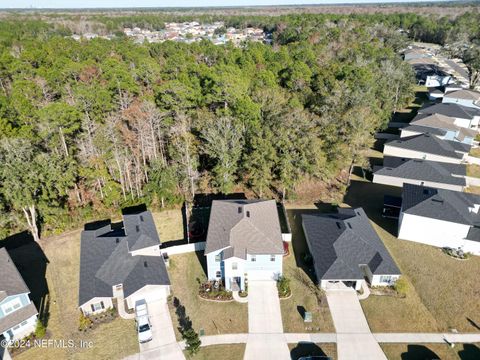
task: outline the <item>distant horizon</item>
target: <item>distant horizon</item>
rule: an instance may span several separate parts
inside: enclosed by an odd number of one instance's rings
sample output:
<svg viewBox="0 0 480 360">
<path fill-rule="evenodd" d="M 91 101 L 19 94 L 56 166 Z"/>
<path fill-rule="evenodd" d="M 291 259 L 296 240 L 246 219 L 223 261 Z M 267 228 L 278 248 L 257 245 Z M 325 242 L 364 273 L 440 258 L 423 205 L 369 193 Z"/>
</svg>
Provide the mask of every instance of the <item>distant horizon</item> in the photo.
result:
<svg viewBox="0 0 480 360">
<path fill-rule="evenodd" d="M 0 0 L 0 6 L 0 10 L 57 10 L 110 9 L 128 10 L 131 9 L 163 9 L 214 8 L 231 8 L 254 7 L 266 7 L 311 6 L 334 5 L 384 5 L 407 4 L 438 3 L 454 2 L 458 3 L 465 2 L 470 2 L 465 0 L 388 0 L 384 1 L 358 0 L 341 1 L 337 0 L 323 0 L 318 1 L 312 0 L 262 0 L 258 1 L 252 0 L 205 0 L 201 1 L 189 0 L 165 0 L 161 1 L 149 0 L 136 0 L 136 6 L 131 6 L 131 0 L 55 0 L 18 0 L 14 2 L 14 6 L 4 7 L 1 4 L 4 0 Z"/>
</svg>

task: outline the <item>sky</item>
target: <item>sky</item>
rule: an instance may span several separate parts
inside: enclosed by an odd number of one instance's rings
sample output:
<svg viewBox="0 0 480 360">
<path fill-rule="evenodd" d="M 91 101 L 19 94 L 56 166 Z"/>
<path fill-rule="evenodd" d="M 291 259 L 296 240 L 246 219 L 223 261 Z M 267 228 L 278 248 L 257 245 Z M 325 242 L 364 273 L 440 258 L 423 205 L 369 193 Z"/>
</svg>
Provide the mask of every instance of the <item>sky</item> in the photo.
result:
<svg viewBox="0 0 480 360">
<path fill-rule="evenodd" d="M 194 7 L 217 6 L 236 6 L 259 5 L 321 4 L 358 3 L 381 2 L 374 0 L 0 0 L 0 8 L 98 8 L 159 7 Z M 408 2 L 415 2 L 415 0 L 386 0 L 381 3 Z"/>
</svg>

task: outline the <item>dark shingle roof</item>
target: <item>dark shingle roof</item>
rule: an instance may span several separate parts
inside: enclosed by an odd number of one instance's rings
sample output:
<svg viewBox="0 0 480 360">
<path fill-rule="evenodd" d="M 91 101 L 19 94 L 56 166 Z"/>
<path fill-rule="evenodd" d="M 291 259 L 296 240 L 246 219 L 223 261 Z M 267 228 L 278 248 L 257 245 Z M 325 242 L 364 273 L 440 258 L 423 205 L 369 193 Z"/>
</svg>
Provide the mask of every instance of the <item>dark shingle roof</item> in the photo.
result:
<svg viewBox="0 0 480 360">
<path fill-rule="evenodd" d="M 0 251 L 0 302 L 4 299 L 9 296 L 27 293 L 31 293 L 24 281 L 18 270 L 9 255 L 5 248 L 1 248 Z"/>
<path fill-rule="evenodd" d="M 302 215 L 302 223 L 309 248 L 314 261 L 315 270 L 318 280 L 348 280 L 363 279 L 364 275 L 359 265 L 368 265 L 373 274 L 397 275 L 401 273 L 395 263 L 370 223 L 367 216 L 361 207 L 356 209 L 339 209 L 337 214 L 328 214 Z"/>
<path fill-rule="evenodd" d="M 384 167 L 374 173 L 377 175 L 389 176 L 399 178 L 448 184 L 464 186 L 466 185 L 466 181 L 464 177 L 466 174 L 466 165 L 462 164 L 454 164 L 415 159 L 406 159 L 391 157 L 386 157 L 384 160 Z M 453 174 L 458 176 L 452 176 Z"/>
<path fill-rule="evenodd" d="M 451 117 L 467 119 L 473 119 L 474 116 L 480 116 L 480 110 L 473 108 L 464 106 L 454 103 L 437 103 L 439 104 L 432 105 L 418 110 L 418 114 L 439 114 Z"/>
<path fill-rule="evenodd" d="M 435 136 L 432 136 L 428 134 L 421 134 L 413 136 L 406 137 L 391 141 L 384 144 L 394 147 L 422 152 L 424 153 L 433 154 L 458 159 L 462 159 L 464 153 L 469 153 L 471 146 L 460 142 L 439 139 Z"/>
<path fill-rule="evenodd" d="M 149 211 L 144 211 L 140 213 L 130 214 L 125 214 L 123 217 L 123 222 L 128 244 L 130 251 L 133 251 L 147 247 L 158 245 L 160 241 L 152 215 Z"/>
<path fill-rule="evenodd" d="M 274 200 L 213 200 L 207 235 L 205 254 L 222 249 L 230 247 L 235 249 L 229 250 L 228 255 L 237 256 L 232 254 L 283 254 L 282 236 L 277 208 Z"/>
<path fill-rule="evenodd" d="M 402 128 L 401 127 L 401 131 L 408 131 L 415 132 L 421 134 L 430 134 L 435 135 L 442 136 L 446 135 L 447 131 L 441 129 L 424 126 L 416 125 L 413 124 Z"/>
<path fill-rule="evenodd" d="M 472 194 L 444 189 L 440 189 L 410 184 L 404 184 L 402 196 L 402 210 L 404 213 L 457 223 L 468 225 L 472 225 L 480 224 L 480 214 L 471 211 L 476 203 L 480 205 L 480 196 Z"/>
<path fill-rule="evenodd" d="M 125 234 L 125 228 L 113 230 L 109 224 L 95 230 L 83 230 L 81 237 L 79 306 L 95 297 L 111 297 L 113 285 L 123 284 L 124 296 L 128 296 L 147 285 L 169 285 L 170 283 L 164 261 L 162 256 L 150 256 L 138 255 L 132 256 L 129 251 L 138 250 L 144 247 L 159 245 L 158 235 L 154 235 L 152 231 L 156 231 L 152 216 L 149 212 L 142 212 L 143 222 L 140 218 L 140 214 L 136 214 L 139 222 L 133 221 L 135 215 L 130 215 L 126 222 L 124 217 L 124 225 L 128 224 L 130 234 L 130 226 L 139 226 L 138 237 L 135 227 L 133 237 Z"/>
</svg>

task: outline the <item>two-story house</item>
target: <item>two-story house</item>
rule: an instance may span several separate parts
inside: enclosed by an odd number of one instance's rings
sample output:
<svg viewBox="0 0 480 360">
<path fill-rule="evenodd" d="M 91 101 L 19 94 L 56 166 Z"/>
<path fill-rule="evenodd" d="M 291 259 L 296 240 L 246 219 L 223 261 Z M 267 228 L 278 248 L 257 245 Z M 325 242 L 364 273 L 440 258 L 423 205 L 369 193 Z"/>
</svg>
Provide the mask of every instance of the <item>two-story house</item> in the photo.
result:
<svg viewBox="0 0 480 360">
<path fill-rule="evenodd" d="M 450 117 L 454 118 L 454 124 L 461 127 L 466 128 L 477 130 L 479 129 L 480 117 L 480 109 L 471 107 L 464 106 L 456 103 L 443 102 L 434 105 L 428 106 L 418 110 L 418 114 L 439 114 Z"/>
<path fill-rule="evenodd" d="M 246 281 L 251 280 L 276 280 L 282 273 L 282 261 L 284 252 L 279 217 L 275 200 L 214 200 L 212 204 L 207 236 L 205 252 L 207 259 L 208 280 L 223 280 L 226 289 L 231 291 L 244 290 Z"/>
<path fill-rule="evenodd" d="M 15 340 L 20 339 L 34 332 L 36 325 L 38 312 L 35 306 L 31 301 L 29 297 L 30 291 L 5 248 L 0 248 L 0 332 L 6 340 Z"/>
<path fill-rule="evenodd" d="M 143 300 L 147 302 L 158 301 L 165 301 L 170 292 L 170 283 L 166 267 L 160 248 L 160 240 L 151 214 L 148 210 L 133 214 L 124 214 L 122 223 L 113 225 L 108 221 L 103 223 L 86 226 L 81 235 L 79 306 L 82 312 L 86 315 L 101 312 L 113 307 L 113 299 L 116 298 L 119 306 L 126 304 L 128 309 L 133 309 L 137 301 Z"/>
<path fill-rule="evenodd" d="M 443 103 L 453 103 L 468 107 L 477 108 L 475 109 L 480 109 L 480 92 L 465 89 L 461 89 L 463 90 L 452 91 L 445 94 L 443 98 Z"/>
</svg>

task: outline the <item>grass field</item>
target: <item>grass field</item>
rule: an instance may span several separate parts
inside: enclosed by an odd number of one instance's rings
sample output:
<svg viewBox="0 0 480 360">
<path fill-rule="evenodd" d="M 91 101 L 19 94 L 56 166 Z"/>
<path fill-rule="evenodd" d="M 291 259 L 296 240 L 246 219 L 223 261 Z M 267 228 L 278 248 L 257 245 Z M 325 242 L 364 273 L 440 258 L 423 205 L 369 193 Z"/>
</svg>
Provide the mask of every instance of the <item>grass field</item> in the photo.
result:
<svg viewBox="0 0 480 360">
<path fill-rule="evenodd" d="M 95 329 L 86 333 L 79 333 L 78 328 L 79 313 L 78 306 L 79 263 L 80 255 L 80 231 L 75 231 L 63 236 L 59 236 L 44 240 L 43 251 L 35 244 L 26 245 L 11 251 L 11 254 L 27 284 L 31 289 L 34 300 L 38 308 L 48 307 L 48 334 L 52 340 L 74 340 L 77 345 L 80 340 L 92 342 L 93 346 L 89 348 L 32 348 L 18 355 L 15 359 L 90 359 L 108 359 L 121 358 L 139 351 L 136 333 L 133 321 L 128 321 L 117 318 L 110 323 L 102 324 Z"/>
<path fill-rule="evenodd" d="M 184 225 L 183 220 L 182 213 L 181 209 L 174 209 L 170 210 L 166 210 L 159 212 L 154 212 L 152 213 L 157 230 L 160 237 L 161 242 L 164 243 L 171 241 L 180 240 L 184 240 Z"/>
<path fill-rule="evenodd" d="M 247 304 L 240 304 L 236 302 L 213 302 L 201 299 L 198 296 L 199 281 L 206 281 L 206 274 L 204 268 L 206 260 L 202 252 L 173 255 L 170 260 L 169 274 L 171 282 L 172 296 L 178 298 L 183 306 L 185 306 L 186 314 L 191 320 L 196 331 L 203 329 L 206 335 L 212 335 L 228 333 L 244 333 L 248 332 L 248 308 Z M 178 326 L 177 316 L 170 301 L 171 316 L 175 327 Z M 176 328 L 177 337 L 180 341 L 180 334 Z"/>
<path fill-rule="evenodd" d="M 229 344 L 227 345 L 221 345 L 209 346 L 200 348 L 200 350 L 196 355 L 190 356 L 185 350 L 184 352 L 186 359 L 191 360 L 208 360 L 212 359 L 233 360 L 242 360 L 244 355 L 246 344 Z"/>
<path fill-rule="evenodd" d="M 477 344 L 458 344 L 452 349 L 446 344 L 381 344 L 382 349 L 389 360 L 399 359 L 404 360 L 420 360 L 431 359 L 454 360 L 474 360 L 480 358 L 480 350 Z"/>
<path fill-rule="evenodd" d="M 470 151 L 469 155 L 476 157 L 480 157 L 480 148 L 472 148 Z"/>
<path fill-rule="evenodd" d="M 281 307 L 283 324 L 285 332 L 335 332 L 327 302 L 325 297 L 315 284 L 310 273 L 303 262 L 303 254 L 307 251 L 307 247 L 301 225 L 301 213 L 312 212 L 318 212 L 318 210 L 306 209 L 293 209 L 290 207 L 287 212 L 292 230 L 292 243 L 289 245 L 290 255 L 284 258 L 283 267 L 283 271 L 285 276 L 290 279 L 290 286 L 292 291 L 292 295 L 289 299 L 281 300 Z M 304 323 L 302 315 L 306 311 L 311 312 L 313 319 L 312 323 Z"/>
<path fill-rule="evenodd" d="M 304 343 L 292 344 L 288 344 L 290 351 L 291 359 L 296 360 L 303 356 L 328 356 L 335 360 L 337 357 L 337 353 L 336 344 L 328 343 L 317 343 L 319 344 L 312 343 L 302 342 Z"/>
<path fill-rule="evenodd" d="M 480 177 L 480 165 L 470 164 L 468 164 L 467 167 L 467 176 L 472 177 Z"/>
<path fill-rule="evenodd" d="M 399 195 L 400 189 L 359 181 L 353 181 L 344 201 L 351 206 L 362 206 L 374 224 L 375 228 L 399 266 L 403 274 L 411 284 L 407 299 L 395 299 L 384 297 L 371 297 L 361 303 L 373 332 L 390 331 L 447 331 L 453 328 L 461 332 L 480 331 L 480 310 L 478 278 L 478 272 L 480 268 L 480 257 L 473 256 L 467 261 L 458 261 L 444 254 L 437 248 L 412 242 L 398 240 L 395 236 L 397 229 L 396 221 L 381 218 L 381 212 L 384 194 Z"/>
</svg>

